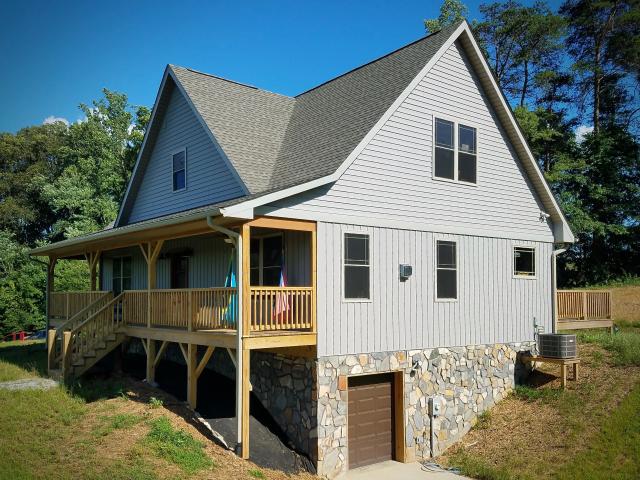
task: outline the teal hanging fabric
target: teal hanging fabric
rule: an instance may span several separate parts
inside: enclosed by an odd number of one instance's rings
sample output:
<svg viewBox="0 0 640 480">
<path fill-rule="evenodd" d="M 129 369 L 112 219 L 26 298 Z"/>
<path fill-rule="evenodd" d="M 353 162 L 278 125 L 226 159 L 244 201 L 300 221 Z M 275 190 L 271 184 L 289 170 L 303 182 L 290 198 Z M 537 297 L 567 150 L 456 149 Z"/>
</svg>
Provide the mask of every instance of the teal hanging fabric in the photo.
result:
<svg viewBox="0 0 640 480">
<path fill-rule="evenodd" d="M 224 287 L 229 288 L 234 288 L 236 289 L 230 296 L 229 302 L 224 313 L 225 322 L 233 328 L 236 328 L 236 323 L 238 308 L 238 300 L 237 283 L 235 265 L 235 250 L 231 249 L 231 257 L 229 261 L 229 265 Z"/>
</svg>

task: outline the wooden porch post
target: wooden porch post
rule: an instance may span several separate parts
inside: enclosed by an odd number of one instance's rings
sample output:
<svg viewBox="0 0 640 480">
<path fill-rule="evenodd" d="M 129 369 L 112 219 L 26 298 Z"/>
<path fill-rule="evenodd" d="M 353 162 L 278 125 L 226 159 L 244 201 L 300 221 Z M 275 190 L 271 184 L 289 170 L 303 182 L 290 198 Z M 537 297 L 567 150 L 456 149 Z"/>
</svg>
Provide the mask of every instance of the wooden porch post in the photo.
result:
<svg viewBox="0 0 640 480">
<path fill-rule="evenodd" d="M 250 392 L 251 388 L 250 383 L 250 350 L 243 347 L 242 354 L 242 371 L 236 373 L 241 375 L 242 389 L 242 418 L 241 441 L 241 456 L 244 460 L 249 458 L 249 448 L 250 444 L 249 435 L 250 407 Z"/>
<path fill-rule="evenodd" d="M 47 271 L 46 299 L 46 311 L 47 325 L 49 328 L 49 322 L 51 307 L 51 295 L 54 290 L 54 282 L 55 270 L 57 259 L 55 256 L 50 256 Z"/>
<path fill-rule="evenodd" d="M 250 225 L 244 224 L 242 227 L 242 259 L 243 263 L 242 268 L 242 298 L 243 308 L 241 350 L 236 352 L 237 361 L 236 370 L 236 380 L 239 384 L 240 394 L 239 405 L 237 405 L 237 410 L 240 417 L 240 423 L 239 427 L 240 453 L 241 458 L 245 459 L 249 458 L 249 427 L 250 411 L 249 407 L 250 403 L 249 397 L 250 393 L 250 352 L 245 346 L 245 338 L 250 335 L 251 315 L 250 266 Z"/>
<path fill-rule="evenodd" d="M 151 328 L 152 301 L 151 303 L 151 291 L 156 288 L 156 262 L 163 244 L 165 240 L 160 240 L 155 242 L 149 242 L 139 245 L 147 264 L 147 328 Z M 147 356 L 146 369 L 146 379 L 148 384 L 155 384 L 156 354 L 156 341 L 148 337 L 146 352 Z"/>
<path fill-rule="evenodd" d="M 85 257 L 88 263 L 90 269 L 91 285 L 90 287 L 91 291 L 96 291 L 97 287 L 97 264 L 99 260 L 101 253 L 100 249 L 96 251 L 85 253 Z"/>
<path fill-rule="evenodd" d="M 311 238 L 311 279 L 312 289 L 311 312 L 312 332 L 317 333 L 316 317 L 317 311 L 317 233 L 315 228 L 310 232 Z"/>
</svg>

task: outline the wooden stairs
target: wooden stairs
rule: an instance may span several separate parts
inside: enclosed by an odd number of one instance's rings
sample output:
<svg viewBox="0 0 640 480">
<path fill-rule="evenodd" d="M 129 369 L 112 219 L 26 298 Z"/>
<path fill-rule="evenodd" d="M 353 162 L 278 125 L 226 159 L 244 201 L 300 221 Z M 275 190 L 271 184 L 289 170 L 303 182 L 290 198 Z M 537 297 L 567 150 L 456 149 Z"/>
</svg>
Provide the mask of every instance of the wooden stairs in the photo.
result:
<svg viewBox="0 0 640 480">
<path fill-rule="evenodd" d="M 122 332 L 123 322 L 123 310 L 124 293 L 114 298 L 108 294 L 102 297 L 57 329 L 49 330 L 47 342 L 48 346 L 48 368 L 50 376 L 65 381 L 69 381 L 82 375 L 108 354 L 121 344 L 126 337 Z"/>
</svg>

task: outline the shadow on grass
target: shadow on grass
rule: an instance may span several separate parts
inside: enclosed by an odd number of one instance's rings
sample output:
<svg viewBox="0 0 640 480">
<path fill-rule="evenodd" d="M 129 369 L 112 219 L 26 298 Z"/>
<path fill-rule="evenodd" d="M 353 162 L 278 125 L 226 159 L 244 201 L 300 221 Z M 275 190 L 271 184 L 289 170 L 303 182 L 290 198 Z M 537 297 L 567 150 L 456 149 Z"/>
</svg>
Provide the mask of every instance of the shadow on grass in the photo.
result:
<svg viewBox="0 0 640 480">
<path fill-rule="evenodd" d="M 42 376 L 46 376 L 47 372 L 47 355 L 45 341 L 24 341 L 22 342 L 8 342 L 0 343 L 0 360 L 14 365 L 28 371 L 34 371 Z"/>
</svg>

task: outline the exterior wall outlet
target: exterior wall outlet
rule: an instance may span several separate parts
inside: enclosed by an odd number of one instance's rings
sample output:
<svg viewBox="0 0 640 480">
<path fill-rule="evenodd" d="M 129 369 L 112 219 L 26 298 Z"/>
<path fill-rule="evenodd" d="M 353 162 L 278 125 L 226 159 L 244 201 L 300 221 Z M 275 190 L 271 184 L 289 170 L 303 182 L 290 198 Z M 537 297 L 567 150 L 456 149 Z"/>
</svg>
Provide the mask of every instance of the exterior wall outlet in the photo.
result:
<svg viewBox="0 0 640 480">
<path fill-rule="evenodd" d="M 407 264 L 400 264 L 400 280 L 403 281 L 407 280 L 408 278 L 412 276 L 412 266 Z"/>
</svg>

